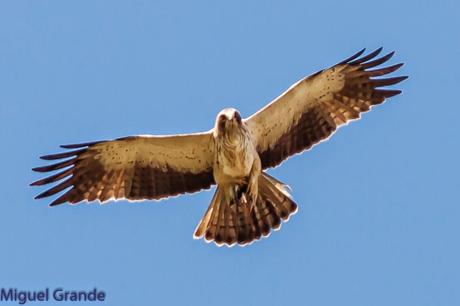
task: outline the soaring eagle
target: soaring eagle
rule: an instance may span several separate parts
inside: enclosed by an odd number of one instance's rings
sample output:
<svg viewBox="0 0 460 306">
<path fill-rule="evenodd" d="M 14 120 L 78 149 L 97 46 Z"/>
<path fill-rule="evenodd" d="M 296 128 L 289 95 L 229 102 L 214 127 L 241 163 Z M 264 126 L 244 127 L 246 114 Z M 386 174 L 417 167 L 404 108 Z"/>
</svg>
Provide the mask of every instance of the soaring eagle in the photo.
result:
<svg viewBox="0 0 460 306">
<path fill-rule="evenodd" d="M 337 128 L 352 120 L 360 118 L 360 114 L 370 110 L 374 105 L 381 104 L 385 99 L 400 94 L 401 90 L 382 88 L 402 82 L 407 76 L 376 78 L 394 72 L 404 64 L 374 68 L 386 62 L 393 56 L 394 52 L 378 58 L 381 48 L 364 56 L 364 49 L 338 64 L 302 79 L 266 106 L 248 118 L 242 119 L 240 113 L 232 108 L 223 110 L 218 114 L 213 128 L 209 131 L 201 133 L 165 136 L 133 136 L 110 140 L 60 146 L 71 151 L 40 157 L 45 160 L 60 160 L 56 163 L 32 169 L 39 172 L 61 171 L 30 184 L 36 186 L 57 182 L 55 186 L 38 195 L 36 199 L 52 196 L 62 191 L 67 190 L 49 205 L 54 206 L 67 202 L 73 204 L 83 201 L 97 201 L 101 203 L 114 199 L 143 200 L 156 200 L 185 193 L 196 192 L 218 184 L 209 207 L 195 230 L 194 239 L 204 238 L 208 242 L 213 241 L 218 245 L 245 245 L 268 235 L 297 211 L 297 206 L 290 195 L 288 186 L 267 174 L 264 170 L 278 165 L 290 156 L 304 151 L 331 136 Z"/>
</svg>

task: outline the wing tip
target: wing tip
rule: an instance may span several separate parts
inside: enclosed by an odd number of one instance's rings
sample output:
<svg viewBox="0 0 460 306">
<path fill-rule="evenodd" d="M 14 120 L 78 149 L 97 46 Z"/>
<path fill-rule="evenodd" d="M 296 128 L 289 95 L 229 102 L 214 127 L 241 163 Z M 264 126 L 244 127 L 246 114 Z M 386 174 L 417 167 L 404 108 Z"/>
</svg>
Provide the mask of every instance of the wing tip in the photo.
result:
<svg viewBox="0 0 460 306">
<path fill-rule="evenodd" d="M 350 61 L 346 64 L 353 65 L 358 65 L 362 63 L 366 62 L 374 58 L 380 54 L 383 49 L 383 47 L 380 47 L 364 56 L 360 57 L 358 57 L 352 61 Z"/>
<path fill-rule="evenodd" d="M 59 200 L 59 198 L 55 200 L 49 204 L 48 203 L 48 207 L 54 207 L 60 205 L 61 205 L 67 201 Z"/>
<path fill-rule="evenodd" d="M 388 61 L 390 59 L 395 55 L 396 51 L 392 51 L 383 56 L 382 57 L 381 59 L 383 60 L 384 58 L 384 62 Z"/>
<path fill-rule="evenodd" d="M 383 48 L 383 45 L 375 50 L 366 55 L 362 57 L 360 57 L 366 50 L 366 48 L 364 48 L 359 51 L 348 58 L 340 62 L 339 65 L 345 64 L 354 65 L 366 65 L 367 63 L 371 64 L 372 63 L 385 62 L 389 60 L 395 53 L 395 51 L 392 51 L 385 55 L 373 61 L 369 62 L 368 61 L 374 58 L 382 52 Z"/>
<path fill-rule="evenodd" d="M 53 154 L 47 154 L 49 155 L 44 155 L 39 157 L 40 159 L 45 160 L 54 160 L 53 156 L 55 155 Z"/>
<path fill-rule="evenodd" d="M 38 181 L 35 181 L 31 183 L 29 183 L 29 186 L 41 186 L 40 181 L 41 180 L 36 180 Z"/>
<path fill-rule="evenodd" d="M 387 99 L 393 97 L 402 93 L 402 90 L 398 90 L 400 89 L 396 90 L 386 90 L 384 91 L 384 95 L 385 99 Z"/>
<path fill-rule="evenodd" d="M 399 63 L 392 66 L 393 67 L 396 69 L 394 71 L 398 70 L 400 68 L 406 64 L 404 63 Z"/>
<path fill-rule="evenodd" d="M 382 58 L 385 58 L 387 60 L 388 60 L 393 57 L 396 52 L 397 51 L 392 51 L 390 52 L 386 55 Z"/>
<path fill-rule="evenodd" d="M 89 149 L 85 148 L 83 148 L 81 149 L 52 154 L 41 156 L 40 155 L 40 159 L 45 160 L 53 160 L 62 159 L 74 156 L 77 156 L 87 151 Z"/>
<path fill-rule="evenodd" d="M 47 192 L 42 192 L 44 193 L 41 193 L 33 198 L 36 200 L 38 200 L 46 197 L 48 195 L 44 194 Z"/>
<path fill-rule="evenodd" d="M 401 76 L 399 77 L 400 81 L 398 82 L 401 82 L 409 78 L 409 76 L 407 75 L 403 76 Z"/>
<path fill-rule="evenodd" d="M 100 140 L 102 141 L 95 141 L 82 143 L 66 144 L 60 145 L 61 148 L 68 149 L 73 149 L 78 148 L 89 147 L 96 144 L 103 142 L 105 142 L 105 140 Z"/>
<path fill-rule="evenodd" d="M 383 49 L 383 46 L 382 46 L 378 48 L 369 54 L 373 54 L 373 58 L 374 57 L 381 53 Z"/>
<path fill-rule="evenodd" d="M 340 65 L 345 64 L 349 62 L 354 60 L 363 54 L 366 50 L 366 48 L 364 48 L 362 49 L 356 53 L 349 57 L 344 60 L 343 60 L 338 64 Z"/>
<path fill-rule="evenodd" d="M 49 202 L 48 207 L 52 207 L 60 205 L 65 203 L 67 202 L 71 203 L 69 201 L 69 196 L 68 192 L 67 192 L 63 194 L 50 203 Z"/>
</svg>

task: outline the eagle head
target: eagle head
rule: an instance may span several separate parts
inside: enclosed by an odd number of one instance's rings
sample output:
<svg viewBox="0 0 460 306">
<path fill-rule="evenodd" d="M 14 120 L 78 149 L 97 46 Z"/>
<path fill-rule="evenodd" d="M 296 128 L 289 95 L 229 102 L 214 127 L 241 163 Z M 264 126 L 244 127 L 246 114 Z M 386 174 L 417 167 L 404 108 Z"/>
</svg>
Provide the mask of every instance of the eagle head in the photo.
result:
<svg viewBox="0 0 460 306">
<path fill-rule="evenodd" d="M 233 131 L 241 127 L 242 125 L 242 119 L 240 114 L 236 109 L 232 108 L 226 108 L 219 112 L 216 119 L 215 127 L 214 132 L 215 130 L 216 135 L 221 135 L 225 133 Z"/>
</svg>

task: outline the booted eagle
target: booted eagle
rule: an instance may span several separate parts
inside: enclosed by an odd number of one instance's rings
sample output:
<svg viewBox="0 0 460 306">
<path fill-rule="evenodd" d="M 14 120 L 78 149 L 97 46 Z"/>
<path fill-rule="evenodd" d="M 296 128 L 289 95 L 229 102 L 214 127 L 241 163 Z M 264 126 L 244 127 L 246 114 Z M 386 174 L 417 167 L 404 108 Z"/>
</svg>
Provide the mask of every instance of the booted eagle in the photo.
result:
<svg viewBox="0 0 460 306">
<path fill-rule="evenodd" d="M 278 165 L 292 155 L 306 150 L 329 137 L 341 126 L 352 120 L 360 118 L 360 114 L 383 102 L 387 98 L 400 94 L 400 90 L 384 88 L 402 82 L 406 76 L 380 78 L 399 69 L 403 64 L 379 67 L 393 56 L 394 52 L 378 58 L 382 48 L 363 56 L 364 50 L 329 68 L 302 79 L 262 109 L 244 120 L 236 109 L 224 109 L 218 114 L 213 128 L 207 132 L 192 134 L 164 136 L 134 136 L 105 141 L 100 141 L 60 146 L 69 151 L 44 156 L 40 159 L 58 161 L 53 164 L 32 169 L 38 172 L 59 172 L 30 184 L 39 186 L 57 182 L 55 186 L 38 195 L 36 200 L 65 191 L 49 205 L 54 206 L 68 202 L 74 204 L 84 201 L 97 201 L 101 203 L 114 199 L 143 200 L 156 200 L 180 194 L 195 192 L 218 185 L 209 207 L 195 230 L 194 238 L 203 238 L 208 242 L 213 241 L 218 245 L 245 245 L 268 235 L 297 211 L 297 206 L 290 195 L 286 185 L 267 174 L 264 170 Z"/>
</svg>

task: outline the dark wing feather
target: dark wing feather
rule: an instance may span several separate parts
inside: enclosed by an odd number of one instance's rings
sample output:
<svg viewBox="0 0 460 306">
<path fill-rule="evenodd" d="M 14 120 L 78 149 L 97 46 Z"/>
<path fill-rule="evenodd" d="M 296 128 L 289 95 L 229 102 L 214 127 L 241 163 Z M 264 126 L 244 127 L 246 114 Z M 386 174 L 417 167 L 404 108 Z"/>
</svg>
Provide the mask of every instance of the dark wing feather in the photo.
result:
<svg viewBox="0 0 460 306">
<path fill-rule="evenodd" d="M 372 106 L 382 103 L 386 99 L 402 92 L 398 89 L 380 89 L 384 87 L 394 85 L 406 79 L 406 76 L 383 78 L 373 78 L 391 73 L 400 68 L 404 64 L 398 64 L 382 68 L 370 69 L 386 62 L 393 56 L 394 52 L 375 59 L 383 48 L 380 48 L 364 56 L 360 57 L 364 53 L 364 49 L 344 61 L 328 69 L 319 72 L 298 82 L 267 106 L 249 118 L 245 120 L 257 142 L 257 147 L 262 163 L 263 169 L 276 166 L 290 156 L 308 149 L 322 140 L 326 139 L 340 126 L 354 119 L 360 118 L 360 113 L 369 111 Z"/>
<path fill-rule="evenodd" d="M 86 200 L 91 201 L 97 200 L 104 202 L 110 199 L 116 199 L 125 198 L 130 200 L 159 199 L 184 193 L 194 192 L 210 187 L 214 182 L 212 171 L 213 152 L 212 137 L 210 133 L 184 135 L 160 137 L 146 136 L 127 137 L 111 141 L 104 141 L 80 144 L 66 145 L 61 147 L 76 150 L 40 157 L 46 160 L 60 160 L 56 163 L 32 169 L 38 172 L 49 172 L 57 170 L 61 171 L 31 183 L 32 187 L 58 182 L 55 186 L 43 192 L 36 197 L 38 199 L 54 195 L 68 188 L 70 188 L 51 203 L 51 205 L 58 205 L 66 202 L 75 203 Z"/>
</svg>

